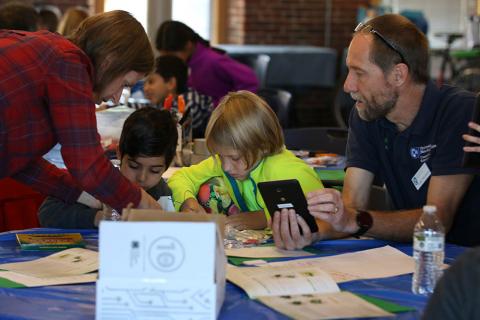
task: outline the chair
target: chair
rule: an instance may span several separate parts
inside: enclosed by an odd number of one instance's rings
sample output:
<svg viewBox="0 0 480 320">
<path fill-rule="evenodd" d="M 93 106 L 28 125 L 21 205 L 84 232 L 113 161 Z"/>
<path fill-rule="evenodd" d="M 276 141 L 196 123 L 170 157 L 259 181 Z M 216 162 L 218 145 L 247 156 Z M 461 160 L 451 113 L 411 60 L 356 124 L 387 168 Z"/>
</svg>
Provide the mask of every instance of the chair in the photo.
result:
<svg viewBox="0 0 480 320">
<path fill-rule="evenodd" d="M 296 150 L 309 150 L 313 151 L 320 150 L 327 152 L 336 153 L 336 154 L 345 155 L 346 144 L 347 142 L 348 130 L 343 128 L 323 127 L 307 127 L 303 128 L 290 128 L 284 130 L 285 144 L 287 149 Z"/>
<path fill-rule="evenodd" d="M 340 66 L 340 70 L 339 81 L 337 86 L 335 98 L 333 106 L 333 112 L 337 125 L 342 128 L 348 128 L 348 120 L 351 110 L 354 106 L 355 102 L 348 93 L 343 90 L 343 85 L 345 81 L 348 74 L 348 69 L 346 65 L 346 59 L 348 52 L 348 47 L 343 50 Z"/>
<path fill-rule="evenodd" d="M 348 122 L 349 116 L 351 111 L 354 106 L 355 102 L 348 93 L 344 92 L 343 87 L 339 86 L 334 102 L 334 109 L 333 111 L 336 123 L 341 128 L 348 128 Z"/>
<path fill-rule="evenodd" d="M 392 201 L 386 188 L 383 186 L 372 185 L 372 187 L 370 193 L 368 209 L 371 210 L 376 210 L 385 211 L 392 210 L 394 209 Z"/>
<path fill-rule="evenodd" d="M 263 98 L 276 114 L 282 128 L 288 128 L 289 126 L 292 101 L 292 94 L 286 90 L 273 88 L 263 88 L 258 91 L 258 95 Z"/>
<path fill-rule="evenodd" d="M 263 54 L 232 54 L 231 57 L 240 62 L 248 66 L 253 69 L 259 81 L 260 88 L 264 88 L 266 85 L 266 81 L 268 69 L 270 61 L 270 56 Z"/>
<path fill-rule="evenodd" d="M 10 178 L 0 179 L 0 232 L 11 230 L 15 230 L 39 227 L 37 212 L 45 197 L 45 196 L 35 191 L 29 187 Z"/>
</svg>

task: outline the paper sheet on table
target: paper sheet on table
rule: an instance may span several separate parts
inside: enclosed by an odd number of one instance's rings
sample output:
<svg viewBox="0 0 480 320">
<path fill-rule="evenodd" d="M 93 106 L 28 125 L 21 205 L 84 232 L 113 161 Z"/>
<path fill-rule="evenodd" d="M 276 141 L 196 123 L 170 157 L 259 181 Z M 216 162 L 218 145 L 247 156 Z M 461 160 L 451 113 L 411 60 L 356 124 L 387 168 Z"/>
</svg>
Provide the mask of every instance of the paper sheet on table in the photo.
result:
<svg viewBox="0 0 480 320">
<path fill-rule="evenodd" d="M 91 272 L 98 269 L 98 252 L 81 248 L 73 248 L 64 250 L 45 257 L 30 261 L 4 264 L 0 264 L 0 269 L 12 271 L 26 275 L 41 278 L 58 277 L 73 276 Z"/>
<path fill-rule="evenodd" d="M 268 263 L 259 267 L 263 268 L 269 266 L 282 266 L 292 269 L 309 266 L 314 266 L 329 273 L 337 283 L 342 282 L 360 279 L 368 279 L 388 277 L 414 272 L 414 262 L 413 258 L 390 246 L 383 247 L 356 252 L 327 257 L 293 260 L 289 261 Z"/>
<path fill-rule="evenodd" d="M 97 273 L 92 273 L 84 274 L 73 276 L 51 277 L 46 278 L 42 278 L 30 276 L 10 271 L 0 271 L 0 277 L 7 279 L 11 281 L 25 285 L 26 287 L 49 286 L 54 285 L 71 284 L 84 283 L 95 282 L 97 279 Z"/>
<path fill-rule="evenodd" d="M 339 292 L 338 286 L 328 274 L 321 270 L 315 267 L 300 267 L 293 269 L 289 267 L 260 267 L 243 268 L 227 265 L 227 279 L 244 289 L 250 298 L 255 298 L 261 296 L 271 296 L 297 294 L 324 293 L 329 292 Z"/>
<path fill-rule="evenodd" d="M 241 257 L 250 258 L 270 258 L 293 257 L 312 256 L 314 254 L 301 250 L 298 251 L 284 250 L 279 249 L 274 246 L 259 246 L 255 247 L 240 248 L 230 249 L 224 249 L 227 256 Z"/>
<path fill-rule="evenodd" d="M 328 319 L 349 318 L 380 317 L 393 316 L 393 314 L 389 313 L 349 292 L 338 292 L 334 293 L 284 296 L 272 297 L 260 297 L 259 300 L 268 306 L 294 319 Z"/>
</svg>

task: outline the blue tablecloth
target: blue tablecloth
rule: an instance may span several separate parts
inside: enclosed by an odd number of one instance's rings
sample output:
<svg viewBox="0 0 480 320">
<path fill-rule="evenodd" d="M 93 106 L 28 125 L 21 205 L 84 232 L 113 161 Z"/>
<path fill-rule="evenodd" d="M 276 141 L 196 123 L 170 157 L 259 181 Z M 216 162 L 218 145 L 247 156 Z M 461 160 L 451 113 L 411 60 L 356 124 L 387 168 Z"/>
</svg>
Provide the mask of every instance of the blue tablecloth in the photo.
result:
<svg viewBox="0 0 480 320">
<path fill-rule="evenodd" d="M 95 311 L 95 284 L 90 284 L 13 289 L 0 288 L 0 319 L 94 319 Z M 399 304 L 416 308 L 415 312 L 400 313 L 396 315 L 396 319 L 419 319 L 422 310 L 426 303 L 426 298 L 414 295 L 410 292 L 411 274 L 381 279 L 352 281 L 338 285 L 342 290 L 346 290 L 388 300 Z M 232 284 L 227 282 L 225 300 L 219 319 L 287 319 L 286 317 L 265 306 L 258 302 L 249 299 L 241 289 Z M 411 244 L 403 244 L 374 240 L 333 240 L 319 242 L 315 246 L 327 255 L 351 252 L 379 247 L 389 244 L 409 255 L 413 254 Z M 15 232 L 0 233 L 0 263 L 15 262 L 30 260 L 51 254 L 51 252 L 39 251 L 26 252 L 20 250 L 16 242 Z M 87 243 L 87 248 L 97 250 L 98 234 L 96 230 L 33 229 L 20 231 L 24 233 L 45 233 L 80 232 L 83 236 Z M 458 246 L 446 245 L 446 263 L 450 263 L 465 249 Z"/>
</svg>

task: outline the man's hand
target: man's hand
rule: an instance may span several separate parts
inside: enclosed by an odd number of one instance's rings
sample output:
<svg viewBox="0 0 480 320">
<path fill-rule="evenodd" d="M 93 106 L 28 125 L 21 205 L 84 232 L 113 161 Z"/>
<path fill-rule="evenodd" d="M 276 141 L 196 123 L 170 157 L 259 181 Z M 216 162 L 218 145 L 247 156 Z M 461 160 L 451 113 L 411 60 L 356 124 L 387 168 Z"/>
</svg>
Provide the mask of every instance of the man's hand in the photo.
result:
<svg viewBox="0 0 480 320">
<path fill-rule="evenodd" d="M 272 225 L 273 236 L 276 247 L 280 249 L 292 250 L 301 249 L 315 241 L 317 237 L 317 233 L 312 234 L 309 227 L 303 218 L 296 214 L 295 210 L 291 209 L 282 209 L 280 212 L 276 211 L 273 216 Z M 302 230 L 303 235 L 299 233 Z"/>
<path fill-rule="evenodd" d="M 308 208 L 311 214 L 315 217 L 330 223 L 335 231 L 349 233 L 355 233 L 358 229 L 355 218 L 355 211 L 345 208 L 343 202 L 341 194 L 338 190 L 326 188 L 308 193 L 306 199 L 307 197 Z"/>
<path fill-rule="evenodd" d="M 476 144 L 476 146 L 466 146 L 462 148 L 466 152 L 480 152 L 480 138 L 472 135 L 465 134 L 461 136 L 465 141 L 470 142 Z M 469 128 L 473 129 L 478 132 L 480 133 L 480 125 L 474 122 L 469 122 L 468 124 Z"/>
</svg>

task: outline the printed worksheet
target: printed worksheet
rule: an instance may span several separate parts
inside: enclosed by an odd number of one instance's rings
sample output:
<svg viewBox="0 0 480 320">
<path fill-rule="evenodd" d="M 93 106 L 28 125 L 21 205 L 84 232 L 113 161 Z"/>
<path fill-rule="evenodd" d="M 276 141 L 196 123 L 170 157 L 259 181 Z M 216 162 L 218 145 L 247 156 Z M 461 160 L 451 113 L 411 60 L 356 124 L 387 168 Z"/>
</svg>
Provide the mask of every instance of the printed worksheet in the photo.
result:
<svg viewBox="0 0 480 320">
<path fill-rule="evenodd" d="M 325 272 L 316 267 L 312 266 L 293 268 L 287 267 L 276 267 L 268 266 L 260 268 L 259 267 L 243 268 L 227 265 L 227 279 L 244 289 L 250 298 L 254 298 L 262 296 L 273 296 L 299 294 L 338 292 L 339 288 L 332 278 Z"/>
<path fill-rule="evenodd" d="M 25 275 L 39 278 L 62 277 L 79 275 L 98 270 L 98 252 L 91 250 L 80 248 L 73 248 L 64 250 L 45 257 L 30 261 L 4 264 L 0 264 L 0 269 L 11 271 Z"/>
<path fill-rule="evenodd" d="M 260 297 L 258 300 L 270 307 L 294 319 L 325 319 L 379 317 L 393 316 L 393 314 L 389 313 L 349 292 L 334 292 L 336 293 L 316 294 L 292 295 L 288 295 L 272 297 Z"/>
<path fill-rule="evenodd" d="M 48 286 L 56 285 L 73 284 L 95 282 L 97 279 L 97 273 L 92 273 L 84 274 L 73 276 L 51 277 L 45 278 L 40 278 L 26 275 L 10 271 L 0 271 L 0 277 L 4 278 L 17 283 L 22 284 L 27 287 Z"/>
<path fill-rule="evenodd" d="M 388 277 L 414 272 L 414 262 L 412 257 L 390 246 L 384 247 L 326 257 L 307 259 L 303 259 L 280 262 L 275 262 L 262 265 L 259 267 L 263 268 L 267 266 L 281 266 L 290 269 L 295 269 L 301 267 L 315 267 L 328 273 L 337 283 L 361 279 L 368 279 Z"/>
<path fill-rule="evenodd" d="M 301 257 L 310 256 L 315 255 L 303 250 L 294 251 L 290 250 L 283 250 L 279 249 L 274 246 L 258 246 L 254 247 L 239 248 L 229 249 L 224 249 L 227 256 L 239 257 L 250 258 L 270 258 L 293 257 Z"/>
</svg>

